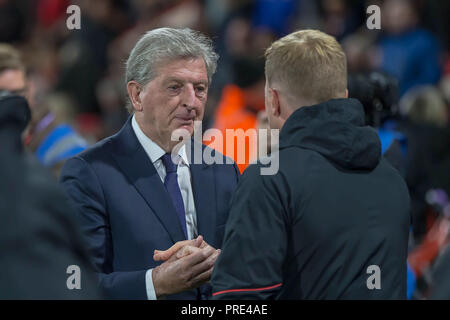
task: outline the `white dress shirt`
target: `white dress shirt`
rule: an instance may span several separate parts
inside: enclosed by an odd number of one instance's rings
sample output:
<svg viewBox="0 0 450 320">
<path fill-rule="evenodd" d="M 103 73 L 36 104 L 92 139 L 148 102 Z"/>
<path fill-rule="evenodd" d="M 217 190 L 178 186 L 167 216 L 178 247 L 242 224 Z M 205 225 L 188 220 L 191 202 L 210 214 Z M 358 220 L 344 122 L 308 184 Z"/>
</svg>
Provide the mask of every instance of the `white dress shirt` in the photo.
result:
<svg viewBox="0 0 450 320">
<path fill-rule="evenodd" d="M 177 170 L 178 182 L 183 200 L 186 216 L 186 223 L 188 239 L 193 239 L 197 237 L 197 218 L 193 195 L 191 180 L 191 175 L 189 167 L 189 163 L 186 152 L 186 147 L 184 144 L 178 152 L 178 163 Z M 144 149 L 155 168 L 163 183 L 166 175 L 166 170 L 161 158 L 166 153 L 162 148 L 143 133 L 134 116 L 132 118 L 132 127 L 136 135 L 138 140 Z M 146 286 L 148 298 L 150 300 L 156 300 L 156 296 L 152 279 L 152 269 L 149 269 L 146 274 Z M 162 250 L 168 248 L 159 248 Z"/>
</svg>

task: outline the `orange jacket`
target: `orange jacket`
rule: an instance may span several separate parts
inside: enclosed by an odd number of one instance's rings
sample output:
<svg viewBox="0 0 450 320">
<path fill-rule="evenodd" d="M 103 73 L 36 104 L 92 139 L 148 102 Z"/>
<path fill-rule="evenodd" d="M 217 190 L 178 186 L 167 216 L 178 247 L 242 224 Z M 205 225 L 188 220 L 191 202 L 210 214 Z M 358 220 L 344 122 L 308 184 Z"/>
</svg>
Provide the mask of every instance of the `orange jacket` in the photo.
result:
<svg viewBox="0 0 450 320">
<path fill-rule="evenodd" d="M 235 85 L 226 85 L 223 90 L 222 97 L 217 108 L 215 115 L 215 121 L 213 127 L 220 130 L 223 136 L 223 144 L 222 146 L 209 142 L 211 147 L 231 158 L 236 162 L 241 174 L 249 164 L 256 159 L 257 145 L 257 139 L 255 135 L 253 138 L 245 138 L 245 143 L 237 143 L 238 139 L 230 139 L 226 140 L 226 129 L 241 129 L 245 132 L 249 129 L 257 129 L 257 114 L 245 107 L 245 94 L 242 89 Z M 232 146 L 234 140 L 234 148 Z M 203 143 L 208 144 L 208 142 Z"/>
</svg>

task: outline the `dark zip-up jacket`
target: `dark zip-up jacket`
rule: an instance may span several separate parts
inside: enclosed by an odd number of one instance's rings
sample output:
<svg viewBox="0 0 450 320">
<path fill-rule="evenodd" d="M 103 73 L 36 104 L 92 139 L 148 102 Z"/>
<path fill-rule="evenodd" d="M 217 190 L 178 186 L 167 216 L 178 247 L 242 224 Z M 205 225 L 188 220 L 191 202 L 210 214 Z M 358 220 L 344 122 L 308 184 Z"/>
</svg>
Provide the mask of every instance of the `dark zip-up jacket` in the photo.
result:
<svg viewBox="0 0 450 320">
<path fill-rule="evenodd" d="M 231 210 L 226 228 L 222 252 L 216 263 L 212 277 L 213 297 L 219 299 L 406 299 L 406 276 L 407 246 L 410 221 L 409 195 L 406 185 L 398 172 L 381 157 L 380 141 L 375 130 L 364 125 L 364 110 L 359 101 L 352 99 L 337 99 L 313 106 L 299 108 L 286 121 L 280 133 L 279 150 L 279 171 L 273 175 L 261 175 L 262 164 L 252 165 L 245 171 L 232 199 Z"/>
</svg>

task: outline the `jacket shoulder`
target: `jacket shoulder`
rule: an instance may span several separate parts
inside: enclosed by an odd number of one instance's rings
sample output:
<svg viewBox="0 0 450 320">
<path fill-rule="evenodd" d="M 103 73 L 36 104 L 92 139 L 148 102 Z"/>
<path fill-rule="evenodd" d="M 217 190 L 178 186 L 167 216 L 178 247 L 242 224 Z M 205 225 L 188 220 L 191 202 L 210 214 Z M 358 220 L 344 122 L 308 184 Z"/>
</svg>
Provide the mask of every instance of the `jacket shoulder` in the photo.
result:
<svg viewBox="0 0 450 320">
<path fill-rule="evenodd" d="M 111 136 L 99 141 L 72 158 L 79 158 L 89 163 L 92 163 L 98 160 L 108 158 L 113 150 L 114 140 L 115 136 Z"/>
</svg>

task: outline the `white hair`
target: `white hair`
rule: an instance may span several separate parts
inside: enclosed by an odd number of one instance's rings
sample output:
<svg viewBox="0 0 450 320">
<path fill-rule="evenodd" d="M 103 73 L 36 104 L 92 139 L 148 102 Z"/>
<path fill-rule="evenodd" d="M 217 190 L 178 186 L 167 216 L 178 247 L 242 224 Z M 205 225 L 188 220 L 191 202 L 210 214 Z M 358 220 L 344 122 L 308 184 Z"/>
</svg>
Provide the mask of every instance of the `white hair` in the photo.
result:
<svg viewBox="0 0 450 320">
<path fill-rule="evenodd" d="M 188 28 L 181 29 L 169 28 L 159 28 L 149 31 L 143 35 L 132 50 L 126 64 L 126 82 L 135 81 L 144 86 L 148 84 L 156 75 L 156 69 L 162 63 L 166 63 L 170 61 L 182 58 L 202 58 L 205 62 L 209 84 L 211 83 L 212 77 L 216 70 L 218 57 L 217 53 L 214 52 L 211 39 L 198 32 Z M 134 112 L 130 102 L 126 107 L 130 113 Z"/>
</svg>

